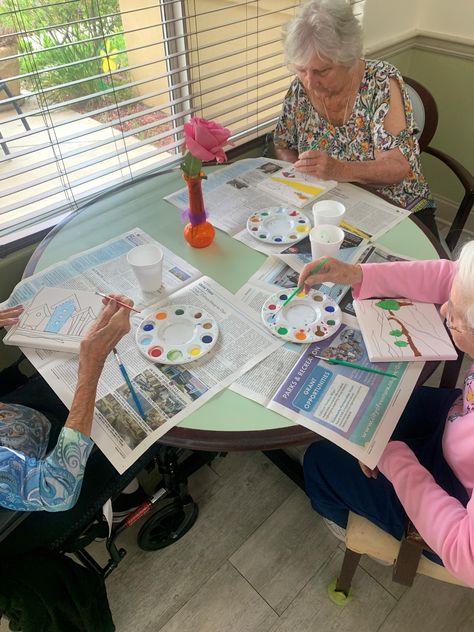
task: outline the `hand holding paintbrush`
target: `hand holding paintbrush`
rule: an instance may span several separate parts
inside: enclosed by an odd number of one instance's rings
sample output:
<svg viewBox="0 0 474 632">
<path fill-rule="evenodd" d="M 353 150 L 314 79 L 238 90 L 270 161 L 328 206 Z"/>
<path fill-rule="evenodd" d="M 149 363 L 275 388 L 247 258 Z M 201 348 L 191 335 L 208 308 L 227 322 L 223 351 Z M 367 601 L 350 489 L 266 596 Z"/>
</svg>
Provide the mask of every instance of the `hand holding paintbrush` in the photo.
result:
<svg viewBox="0 0 474 632">
<path fill-rule="evenodd" d="M 311 144 L 310 149 L 298 155 L 298 159 L 294 164 L 295 169 L 312 176 L 320 180 L 330 180 L 343 181 L 343 177 L 341 171 L 341 162 L 331 157 L 328 152 L 333 144 L 329 140 L 331 132 L 328 130 L 320 136 Z M 322 144 L 326 139 L 327 143 Z"/>
</svg>

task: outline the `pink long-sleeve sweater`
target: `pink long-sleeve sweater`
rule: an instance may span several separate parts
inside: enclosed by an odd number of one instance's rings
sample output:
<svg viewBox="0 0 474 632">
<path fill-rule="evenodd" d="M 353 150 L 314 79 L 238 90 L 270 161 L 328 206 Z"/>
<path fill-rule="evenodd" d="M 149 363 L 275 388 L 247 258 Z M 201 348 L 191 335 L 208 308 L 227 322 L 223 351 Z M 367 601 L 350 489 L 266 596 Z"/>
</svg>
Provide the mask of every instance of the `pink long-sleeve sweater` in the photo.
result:
<svg viewBox="0 0 474 632">
<path fill-rule="evenodd" d="M 442 445 L 445 458 L 456 476 L 466 489 L 470 498 L 466 508 L 455 498 L 446 493 L 435 481 L 430 472 L 421 465 L 413 452 L 404 442 L 398 441 L 389 442 L 378 464 L 379 470 L 391 481 L 402 504 L 409 517 L 423 538 L 441 558 L 446 568 L 470 586 L 474 588 L 474 500 L 472 494 L 474 486 L 474 365 L 472 365 L 465 379 L 463 396 L 454 403 L 449 412 L 444 431 Z M 355 298 L 383 297 L 402 297 L 439 304 L 447 301 L 457 265 L 448 260 L 363 264 L 363 281 L 352 289 Z"/>
</svg>

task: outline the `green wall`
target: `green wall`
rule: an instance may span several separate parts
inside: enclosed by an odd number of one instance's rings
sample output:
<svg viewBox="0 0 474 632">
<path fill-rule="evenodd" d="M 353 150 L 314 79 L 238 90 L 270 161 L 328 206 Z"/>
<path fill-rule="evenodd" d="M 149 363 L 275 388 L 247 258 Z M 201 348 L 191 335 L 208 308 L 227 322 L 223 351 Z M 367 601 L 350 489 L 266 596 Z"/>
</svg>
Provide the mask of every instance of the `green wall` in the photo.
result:
<svg viewBox="0 0 474 632">
<path fill-rule="evenodd" d="M 407 75 L 423 84 L 432 94 L 437 104 L 439 117 L 437 130 L 431 143 L 433 147 L 444 151 L 460 162 L 474 174 L 474 153 L 472 149 L 474 142 L 474 60 L 452 55 L 413 48 L 386 58 L 398 68 L 402 74 Z M 450 170 L 438 160 L 428 155 L 422 155 L 423 170 L 434 193 L 458 204 L 464 194 L 464 190 Z M 453 217 L 447 215 L 445 209 L 440 208 L 439 215 L 451 221 Z M 474 222 L 472 218 L 465 227 L 474 230 Z"/>
</svg>

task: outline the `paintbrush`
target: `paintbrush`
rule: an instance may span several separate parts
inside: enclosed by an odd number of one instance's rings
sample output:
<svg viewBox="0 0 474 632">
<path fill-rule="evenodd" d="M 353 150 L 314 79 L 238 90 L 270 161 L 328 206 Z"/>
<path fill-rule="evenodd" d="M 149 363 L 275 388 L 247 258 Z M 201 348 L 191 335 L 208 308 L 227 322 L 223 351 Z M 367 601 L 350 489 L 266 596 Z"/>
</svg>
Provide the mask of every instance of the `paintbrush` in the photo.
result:
<svg viewBox="0 0 474 632">
<path fill-rule="evenodd" d="M 315 150 L 319 147 L 320 143 L 330 135 L 330 130 L 325 130 L 327 131 L 323 134 L 314 142 L 313 143 L 310 148 L 311 151 Z"/>
<path fill-rule="evenodd" d="M 101 296 L 117 303 L 117 304 L 130 310 L 137 313 L 142 313 L 138 310 L 115 298 L 98 291 L 95 291 L 95 294 Z"/>
<path fill-rule="evenodd" d="M 304 289 L 304 284 L 295 289 L 292 293 L 272 315 L 272 322 L 275 322 L 275 318 L 281 309 L 285 306 L 300 292 Z M 310 274 L 317 274 L 321 269 L 327 261 L 327 258 L 324 258 L 316 267 Z"/>
<path fill-rule="evenodd" d="M 331 364 L 337 364 L 368 372 L 374 373 L 393 378 L 397 378 L 397 375 L 385 372 L 365 366 L 335 358 L 326 358 L 322 356 L 311 354 L 315 358 L 321 359 Z"/>
</svg>

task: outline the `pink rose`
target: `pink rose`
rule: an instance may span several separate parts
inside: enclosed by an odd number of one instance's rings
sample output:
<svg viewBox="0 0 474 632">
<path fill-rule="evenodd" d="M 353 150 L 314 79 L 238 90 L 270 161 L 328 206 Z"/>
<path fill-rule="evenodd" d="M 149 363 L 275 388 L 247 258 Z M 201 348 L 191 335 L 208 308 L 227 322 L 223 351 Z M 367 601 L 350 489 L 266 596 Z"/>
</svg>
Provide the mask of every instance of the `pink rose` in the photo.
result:
<svg viewBox="0 0 474 632">
<path fill-rule="evenodd" d="M 215 159 L 219 163 L 226 161 L 226 156 L 223 150 L 223 146 L 228 143 L 228 139 L 231 134 L 230 130 L 212 121 L 197 117 L 193 117 L 189 122 L 184 124 L 184 135 L 187 148 L 193 156 L 204 161 L 210 161 Z"/>
</svg>

